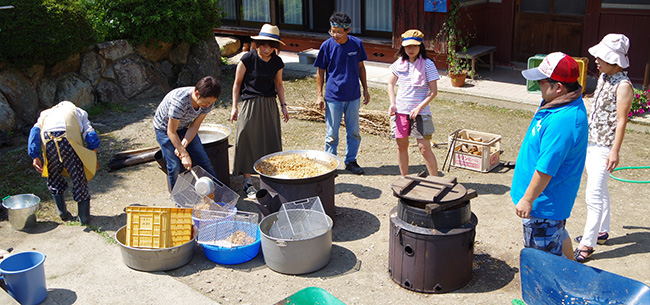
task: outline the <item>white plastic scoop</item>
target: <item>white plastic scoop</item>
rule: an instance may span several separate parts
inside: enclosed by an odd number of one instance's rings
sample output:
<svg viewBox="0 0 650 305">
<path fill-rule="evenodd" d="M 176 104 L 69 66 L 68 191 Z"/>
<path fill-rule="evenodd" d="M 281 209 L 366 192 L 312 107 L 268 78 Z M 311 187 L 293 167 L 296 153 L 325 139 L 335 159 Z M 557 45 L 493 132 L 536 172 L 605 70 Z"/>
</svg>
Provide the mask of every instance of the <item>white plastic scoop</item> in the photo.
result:
<svg viewBox="0 0 650 305">
<path fill-rule="evenodd" d="M 215 185 L 213 181 L 208 177 L 201 177 L 199 178 L 196 174 L 192 168 L 191 172 L 194 177 L 195 177 L 196 181 L 194 186 L 196 191 L 200 194 L 206 196 L 213 193 L 215 188 Z"/>
</svg>

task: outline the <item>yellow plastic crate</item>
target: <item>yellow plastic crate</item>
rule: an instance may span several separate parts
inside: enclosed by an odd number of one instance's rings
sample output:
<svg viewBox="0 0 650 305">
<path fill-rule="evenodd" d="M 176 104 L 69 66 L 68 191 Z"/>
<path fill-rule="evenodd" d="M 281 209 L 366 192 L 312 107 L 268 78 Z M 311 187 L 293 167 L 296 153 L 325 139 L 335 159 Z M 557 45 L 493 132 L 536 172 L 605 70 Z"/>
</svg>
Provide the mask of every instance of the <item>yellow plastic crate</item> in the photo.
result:
<svg viewBox="0 0 650 305">
<path fill-rule="evenodd" d="M 186 208 L 177 208 L 134 206 L 126 207 L 127 217 L 126 245 L 131 247 L 156 249 L 161 248 L 166 248 L 180 245 L 192 239 L 192 209 Z"/>
<path fill-rule="evenodd" d="M 193 236 L 193 231 L 192 218 L 193 209 L 189 208 L 171 208 L 170 220 L 170 229 L 171 235 L 172 247 L 178 246 L 190 241 Z"/>
<path fill-rule="evenodd" d="M 586 57 L 573 57 L 576 61 L 578 63 L 580 74 L 578 79 L 578 83 L 582 86 L 583 90 L 582 92 L 584 93 L 586 89 L 587 70 L 588 68 L 589 59 Z"/>
</svg>

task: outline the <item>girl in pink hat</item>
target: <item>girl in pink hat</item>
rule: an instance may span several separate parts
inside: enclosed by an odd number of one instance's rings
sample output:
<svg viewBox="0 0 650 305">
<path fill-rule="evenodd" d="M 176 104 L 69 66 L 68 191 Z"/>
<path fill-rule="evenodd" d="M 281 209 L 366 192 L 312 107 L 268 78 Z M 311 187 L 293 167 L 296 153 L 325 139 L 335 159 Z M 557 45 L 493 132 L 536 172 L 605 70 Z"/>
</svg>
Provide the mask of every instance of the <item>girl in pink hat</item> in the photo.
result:
<svg viewBox="0 0 650 305">
<path fill-rule="evenodd" d="M 409 159 L 408 154 L 409 136 L 416 138 L 419 149 L 424 159 L 429 175 L 438 176 L 438 164 L 431 148 L 430 140 L 434 131 L 434 127 L 429 105 L 437 94 L 437 81 L 440 77 L 433 61 L 427 58 L 423 40 L 424 34 L 418 30 L 412 29 L 402 34 L 402 46 L 396 55 L 398 59 L 390 66 L 391 74 L 387 87 L 390 102 L 390 106 L 388 111 L 391 118 L 391 128 L 398 147 L 398 162 L 401 176 L 406 176 L 408 172 Z M 395 84 L 399 84 L 399 88 L 395 96 Z"/>
<path fill-rule="evenodd" d="M 587 174 L 586 199 L 588 213 L 583 235 L 576 237 L 576 241 L 580 243 L 574 253 L 575 261 L 582 262 L 594 252 L 595 243 L 604 244 L 609 237 L 610 215 L 610 199 L 607 183 L 609 173 L 616 168 L 619 162 L 619 153 L 624 137 L 627 121 L 633 98 L 633 87 L 624 69 L 630 66 L 627 54 L 629 47 L 629 39 L 623 34 L 607 34 L 600 43 L 590 48 L 589 53 L 596 58 L 597 67 L 601 73 L 594 93 L 589 121 L 589 141 L 585 169 Z"/>
</svg>

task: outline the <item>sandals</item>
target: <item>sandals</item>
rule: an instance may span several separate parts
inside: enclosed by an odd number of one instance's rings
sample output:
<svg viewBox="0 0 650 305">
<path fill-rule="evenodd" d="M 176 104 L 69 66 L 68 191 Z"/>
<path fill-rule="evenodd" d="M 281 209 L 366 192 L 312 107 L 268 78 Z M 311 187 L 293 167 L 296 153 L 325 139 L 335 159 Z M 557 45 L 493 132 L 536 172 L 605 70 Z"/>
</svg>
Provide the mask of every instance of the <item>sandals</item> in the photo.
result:
<svg viewBox="0 0 650 305">
<path fill-rule="evenodd" d="M 595 250 L 593 249 L 581 250 L 580 248 L 576 248 L 574 252 L 574 260 L 580 263 L 584 262 L 587 258 L 591 256 L 591 254 L 595 252 Z"/>
<path fill-rule="evenodd" d="M 608 239 L 609 237 L 608 231 L 603 234 L 599 234 L 597 238 L 597 244 L 602 245 L 604 245 Z M 579 243 L 582 239 L 582 236 L 577 236 L 574 240 Z"/>
</svg>

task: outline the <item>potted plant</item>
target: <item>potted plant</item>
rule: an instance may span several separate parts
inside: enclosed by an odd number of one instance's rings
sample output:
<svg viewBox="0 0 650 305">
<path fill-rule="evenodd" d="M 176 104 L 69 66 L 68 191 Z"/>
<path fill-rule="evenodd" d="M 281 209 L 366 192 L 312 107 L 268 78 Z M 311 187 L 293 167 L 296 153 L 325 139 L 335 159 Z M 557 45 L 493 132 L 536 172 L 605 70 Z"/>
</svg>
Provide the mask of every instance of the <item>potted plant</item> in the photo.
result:
<svg viewBox="0 0 650 305">
<path fill-rule="evenodd" d="M 459 0 L 448 0 L 449 4 L 446 18 L 439 31 L 434 42 L 443 46 L 446 52 L 446 61 L 448 65 L 448 74 L 454 87 L 460 87 L 464 85 L 467 76 L 473 77 L 474 71 L 471 70 L 469 63 L 466 59 L 458 58 L 458 52 L 466 52 L 470 36 L 460 28 L 461 16 L 461 8 Z"/>
<path fill-rule="evenodd" d="M 650 94 L 650 89 L 646 90 L 641 90 L 634 88 L 634 96 L 630 111 L 627 117 L 631 117 L 635 115 L 640 115 L 646 112 L 650 111 L 650 100 L 649 102 Z"/>
</svg>

